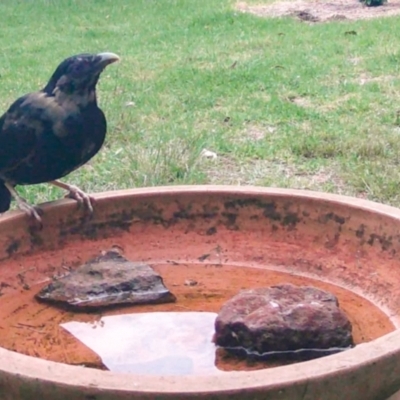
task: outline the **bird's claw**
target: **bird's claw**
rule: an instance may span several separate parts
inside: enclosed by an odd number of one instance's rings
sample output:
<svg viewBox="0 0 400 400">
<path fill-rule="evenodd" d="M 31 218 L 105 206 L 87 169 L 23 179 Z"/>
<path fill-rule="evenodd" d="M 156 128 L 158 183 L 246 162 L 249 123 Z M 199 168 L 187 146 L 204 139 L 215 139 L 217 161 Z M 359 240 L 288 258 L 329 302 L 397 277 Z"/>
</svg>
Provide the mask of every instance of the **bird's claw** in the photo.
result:
<svg viewBox="0 0 400 400">
<path fill-rule="evenodd" d="M 5 187 L 6 187 L 16 202 L 19 209 L 25 213 L 28 217 L 34 221 L 39 229 L 40 230 L 43 226 L 41 217 L 44 213 L 42 209 L 36 206 L 31 205 L 22 197 L 18 193 L 15 189 L 13 185 L 8 182 L 4 182 Z"/>
<path fill-rule="evenodd" d="M 77 201 L 78 205 L 78 207 L 85 206 L 91 215 L 92 214 L 94 210 L 93 209 L 93 203 L 95 202 L 94 198 L 90 196 L 77 187 L 70 184 L 69 188 L 69 192 L 65 197 L 73 199 Z"/>
<path fill-rule="evenodd" d="M 30 217 L 37 225 L 40 230 L 43 226 L 42 219 L 41 217 L 44 213 L 42 209 L 38 207 L 30 205 L 27 201 L 21 198 L 17 199 L 16 199 L 18 207 Z"/>
</svg>

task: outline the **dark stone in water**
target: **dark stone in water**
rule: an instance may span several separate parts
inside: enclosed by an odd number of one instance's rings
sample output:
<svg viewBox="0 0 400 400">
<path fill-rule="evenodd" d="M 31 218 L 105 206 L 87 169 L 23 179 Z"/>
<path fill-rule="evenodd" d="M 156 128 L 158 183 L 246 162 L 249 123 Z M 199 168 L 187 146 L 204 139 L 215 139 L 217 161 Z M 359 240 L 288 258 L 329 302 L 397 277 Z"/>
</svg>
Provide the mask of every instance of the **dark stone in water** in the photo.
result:
<svg viewBox="0 0 400 400">
<path fill-rule="evenodd" d="M 176 298 L 164 285 L 161 276 L 146 264 L 130 262 L 115 251 L 110 251 L 89 261 L 66 276 L 54 281 L 40 291 L 36 296 L 38 300 L 59 305 L 78 311 L 88 311 L 111 306 L 122 305 L 144 304 L 174 302 Z"/>
<path fill-rule="evenodd" d="M 333 295 L 325 291 L 311 287 L 298 287 L 288 284 L 264 288 L 244 290 L 223 305 L 215 322 L 215 339 L 216 344 L 236 354 L 268 359 L 287 358 L 302 358 L 307 359 L 338 352 L 353 346 L 352 327 L 344 312 L 340 310 L 337 298 Z"/>
</svg>

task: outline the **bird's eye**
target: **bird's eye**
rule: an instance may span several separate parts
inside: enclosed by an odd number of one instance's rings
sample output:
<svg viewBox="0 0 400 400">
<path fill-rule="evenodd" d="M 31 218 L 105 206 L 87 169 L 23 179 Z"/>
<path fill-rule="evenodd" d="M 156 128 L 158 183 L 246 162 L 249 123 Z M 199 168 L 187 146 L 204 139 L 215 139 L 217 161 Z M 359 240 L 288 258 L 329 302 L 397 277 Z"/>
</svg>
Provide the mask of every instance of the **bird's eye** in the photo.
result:
<svg viewBox="0 0 400 400">
<path fill-rule="evenodd" d="M 85 70 L 88 64 L 86 61 L 81 61 L 74 65 L 73 70 L 74 73 L 80 73 Z"/>
</svg>

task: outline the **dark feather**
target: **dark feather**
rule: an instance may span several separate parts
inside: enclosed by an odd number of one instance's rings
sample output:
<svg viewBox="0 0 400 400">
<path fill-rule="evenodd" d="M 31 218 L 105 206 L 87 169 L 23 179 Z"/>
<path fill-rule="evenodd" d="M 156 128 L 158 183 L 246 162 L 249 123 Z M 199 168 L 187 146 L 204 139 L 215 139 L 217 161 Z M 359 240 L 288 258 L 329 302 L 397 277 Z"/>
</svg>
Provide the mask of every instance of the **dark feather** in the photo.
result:
<svg viewBox="0 0 400 400">
<path fill-rule="evenodd" d="M 11 199 L 11 195 L 7 188 L 5 187 L 3 183 L 0 183 L 0 213 L 7 211 L 10 207 Z"/>
<path fill-rule="evenodd" d="M 100 75 L 105 67 L 119 58 L 110 52 L 96 55 L 83 54 L 66 59 L 60 64 L 43 90 L 23 96 L 13 103 L 6 113 L 0 119 L 0 212 L 7 210 L 10 204 L 10 196 L 3 183 L 6 182 L 13 186 L 35 184 L 52 181 L 63 177 L 86 163 L 100 150 L 106 135 L 106 118 L 97 104 L 95 88 Z"/>
<path fill-rule="evenodd" d="M 0 154 L 0 175 L 14 184 L 23 185 L 42 183 L 61 178 L 84 164 L 98 152 L 104 142 L 106 131 L 106 121 L 103 113 L 95 103 L 90 103 L 86 107 L 74 112 L 69 112 L 61 118 L 54 118 L 52 112 L 44 112 L 45 109 L 40 106 L 42 101 L 37 98 L 43 95 L 34 93 L 25 97 L 31 101 L 25 108 L 21 106 L 12 116 L 12 123 L 0 131 L 0 144 L 7 154 Z M 47 108 L 51 109 L 53 100 L 50 96 Z"/>
</svg>

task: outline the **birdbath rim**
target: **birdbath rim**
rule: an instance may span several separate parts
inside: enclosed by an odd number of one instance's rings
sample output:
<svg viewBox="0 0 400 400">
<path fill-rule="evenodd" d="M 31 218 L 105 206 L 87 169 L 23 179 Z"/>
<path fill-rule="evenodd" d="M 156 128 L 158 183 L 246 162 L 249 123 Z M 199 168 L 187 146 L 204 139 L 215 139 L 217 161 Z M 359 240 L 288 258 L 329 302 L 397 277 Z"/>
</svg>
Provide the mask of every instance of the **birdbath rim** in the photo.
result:
<svg viewBox="0 0 400 400">
<path fill-rule="evenodd" d="M 126 395 L 141 396 L 161 395 L 165 398 L 184 398 L 185 394 L 197 394 L 202 397 L 208 394 L 222 394 L 228 396 L 239 391 L 243 393 L 262 393 L 265 388 L 275 388 L 284 391 L 295 386 L 302 386 L 319 381 L 324 382 L 334 377 L 336 382 L 350 373 L 354 374 L 357 370 L 361 373 L 379 364 L 383 370 L 393 366 L 395 361 L 400 365 L 400 331 L 396 330 L 370 342 L 361 344 L 350 350 L 318 359 L 265 370 L 232 372 L 224 372 L 215 376 L 164 376 L 156 378 L 152 376 L 118 373 L 58 363 L 20 354 L 0 347 L 0 381 L 8 381 L 15 385 L 23 381 L 42 382 L 73 390 L 79 388 L 88 392 L 93 391 L 97 393 L 111 392 L 126 400 Z M 265 196 L 269 198 L 288 198 L 295 200 L 309 200 L 344 206 L 356 210 L 368 211 L 400 221 L 400 210 L 394 207 L 367 200 L 334 194 L 292 189 L 268 188 L 249 186 L 194 185 L 190 186 L 171 186 L 129 189 L 93 194 L 97 204 L 105 204 L 116 199 L 145 198 L 157 196 L 206 195 Z M 45 214 L 60 213 L 73 209 L 77 204 L 72 200 L 64 199 L 42 205 Z M 0 224 L 9 223 L 26 224 L 26 217 L 21 211 L 13 211 L 0 217 Z"/>
</svg>

